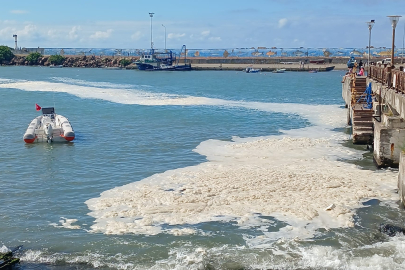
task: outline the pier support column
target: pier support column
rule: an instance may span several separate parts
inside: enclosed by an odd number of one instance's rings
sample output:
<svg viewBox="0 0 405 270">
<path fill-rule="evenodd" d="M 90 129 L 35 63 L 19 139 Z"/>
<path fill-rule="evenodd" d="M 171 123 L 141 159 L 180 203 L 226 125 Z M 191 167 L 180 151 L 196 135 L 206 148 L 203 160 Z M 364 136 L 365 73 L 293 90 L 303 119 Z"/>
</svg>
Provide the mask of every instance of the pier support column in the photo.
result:
<svg viewBox="0 0 405 270">
<path fill-rule="evenodd" d="M 374 160 L 378 167 L 399 167 L 400 154 L 403 148 L 405 150 L 405 123 L 404 119 L 399 116 L 390 116 L 383 113 L 381 116 L 381 122 L 374 120 L 374 153 L 373 151 Z"/>
</svg>

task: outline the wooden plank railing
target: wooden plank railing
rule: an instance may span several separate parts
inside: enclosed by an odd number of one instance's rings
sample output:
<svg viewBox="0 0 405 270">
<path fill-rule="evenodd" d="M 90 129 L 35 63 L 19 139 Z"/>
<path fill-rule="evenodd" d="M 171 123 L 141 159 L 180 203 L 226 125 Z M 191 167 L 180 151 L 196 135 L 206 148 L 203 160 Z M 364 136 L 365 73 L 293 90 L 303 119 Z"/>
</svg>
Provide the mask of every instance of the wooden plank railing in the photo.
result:
<svg viewBox="0 0 405 270">
<path fill-rule="evenodd" d="M 373 65 L 369 67 L 368 77 L 383 84 L 389 88 L 393 89 L 397 92 L 404 93 L 405 95 L 405 72 L 403 71 L 403 67 L 400 67 L 400 69 L 391 69 L 391 67 L 387 66 L 375 66 Z"/>
</svg>

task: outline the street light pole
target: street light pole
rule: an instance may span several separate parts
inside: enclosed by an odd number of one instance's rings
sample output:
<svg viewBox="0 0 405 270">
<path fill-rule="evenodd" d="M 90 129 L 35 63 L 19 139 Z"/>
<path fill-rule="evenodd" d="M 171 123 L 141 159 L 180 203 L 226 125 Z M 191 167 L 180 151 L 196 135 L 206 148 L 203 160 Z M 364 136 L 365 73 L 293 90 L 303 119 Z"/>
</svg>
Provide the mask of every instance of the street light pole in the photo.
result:
<svg viewBox="0 0 405 270">
<path fill-rule="evenodd" d="M 165 52 L 166 50 L 166 28 L 162 23 L 162 25 L 165 29 Z"/>
<path fill-rule="evenodd" d="M 395 40 L 395 29 L 400 17 L 402 16 L 393 15 L 391 16 L 386 16 L 390 19 L 392 26 L 393 30 L 392 39 L 392 43 L 391 60 L 391 66 L 394 67 L 394 58 Z"/>
<path fill-rule="evenodd" d="M 369 38 L 368 53 L 368 68 L 370 65 L 370 56 L 371 40 L 371 31 L 373 26 L 375 22 L 375 20 L 371 20 L 370 22 L 367 22 L 368 27 L 369 31 Z"/>
<path fill-rule="evenodd" d="M 404 50 L 405 36 L 405 26 L 404 24 L 404 29 L 403 40 L 403 44 L 402 53 L 401 60 L 401 64 L 403 64 Z"/>
<path fill-rule="evenodd" d="M 151 48 L 153 51 L 153 46 L 152 31 L 152 20 L 154 13 L 149 13 L 151 20 Z"/>
</svg>

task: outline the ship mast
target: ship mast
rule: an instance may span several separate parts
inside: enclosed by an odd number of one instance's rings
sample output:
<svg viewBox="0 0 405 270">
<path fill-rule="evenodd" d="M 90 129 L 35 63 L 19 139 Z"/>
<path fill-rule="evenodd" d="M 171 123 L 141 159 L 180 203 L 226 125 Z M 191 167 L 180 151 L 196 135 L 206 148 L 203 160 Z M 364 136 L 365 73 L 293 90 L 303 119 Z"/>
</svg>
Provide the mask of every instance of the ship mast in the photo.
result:
<svg viewBox="0 0 405 270">
<path fill-rule="evenodd" d="M 153 52 L 153 39 L 152 36 L 153 38 L 152 31 L 152 20 L 154 13 L 149 13 L 151 20 L 151 49 Z"/>
</svg>

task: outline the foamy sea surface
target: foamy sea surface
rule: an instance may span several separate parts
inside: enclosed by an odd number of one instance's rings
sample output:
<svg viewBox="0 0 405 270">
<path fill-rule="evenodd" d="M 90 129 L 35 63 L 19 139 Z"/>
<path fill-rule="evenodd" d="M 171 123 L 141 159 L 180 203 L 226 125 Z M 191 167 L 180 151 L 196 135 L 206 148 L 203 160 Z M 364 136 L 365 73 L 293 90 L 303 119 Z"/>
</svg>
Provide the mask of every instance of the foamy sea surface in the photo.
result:
<svg viewBox="0 0 405 270">
<path fill-rule="evenodd" d="M 232 71 L 154 72 L 119 70 L 29 67 L 0 67 L 0 107 L 2 118 L 0 153 L 0 253 L 23 245 L 17 255 L 22 259 L 20 269 L 403 269 L 405 265 L 405 236 L 399 235 L 390 238 L 377 232 L 380 222 L 404 226 L 404 211 L 399 205 L 396 189 L 397 170 L 376 170 L 372 162 L 372 154 L 363 146 L 353 146 L 350 141 L 350 130 L 346 126 L 346 111 L 341 95 L 341 72 L 312 73 L 298 72 L 249 74 Z M 44 107 L 54 106 L 57 113 L 68 117 L 76 132 L 74 143 L 24 144 L 22 137 L 30 121 L 37 116 L 35 102 Z"/>
</svg>

